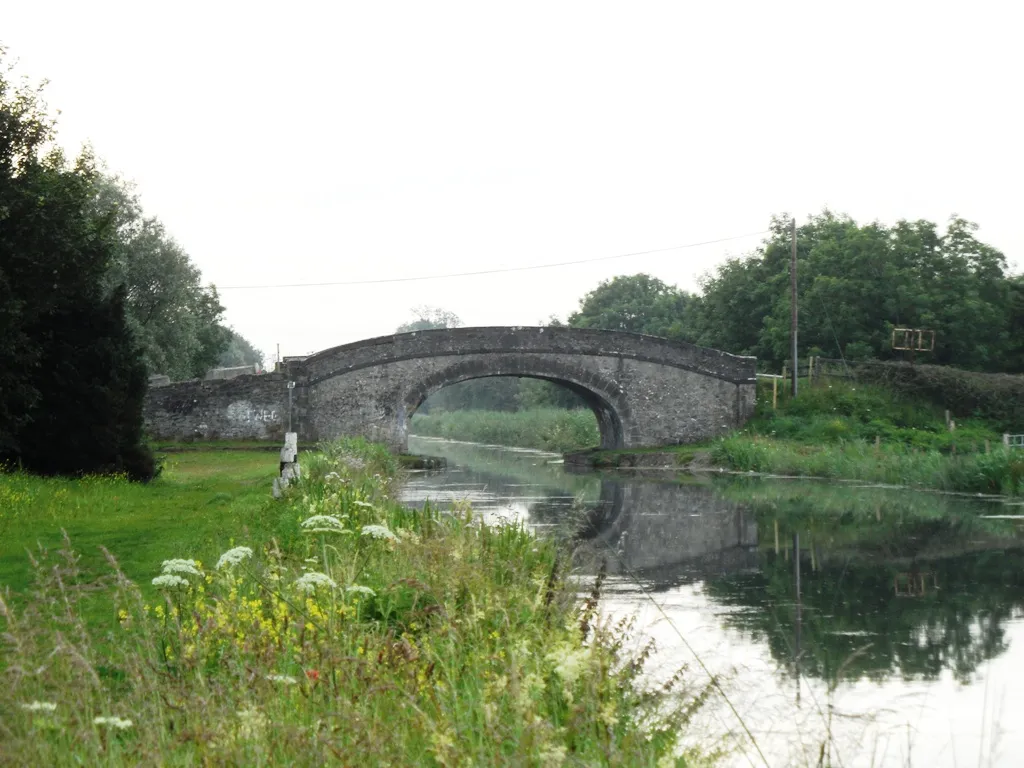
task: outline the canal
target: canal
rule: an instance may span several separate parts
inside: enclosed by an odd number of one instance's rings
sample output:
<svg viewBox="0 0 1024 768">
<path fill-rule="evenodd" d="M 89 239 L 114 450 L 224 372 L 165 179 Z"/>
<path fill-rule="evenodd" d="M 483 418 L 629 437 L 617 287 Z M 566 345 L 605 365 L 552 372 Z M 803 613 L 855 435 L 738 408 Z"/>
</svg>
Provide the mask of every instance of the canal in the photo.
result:
<svg viewBox="0 0 1024 768">
<path fill-rule="evenodd" d="M 1024 566 L 1024 508 L 1019 504 L 843 483 L 712 475 L 570 473 L 564 470 L 557 454 L 412 437 L 410 451 L 447 458 L 447 471 L 412 473 L 404 491 L 406 503 L 468 503 L 488 522 L 520 521 L 542 535 L 577 537 L 573 569 L 583 592 L 603 567 L 602 609 L 610 618 L 635 617 L 634 651 L 653 639 L 656 650 L 647 663 L 649 681 L 657 684 L 685 666 L 690 691 L 699 691 L 714 676 L 719 687 L 688 727 L 688 738 L 699 744 L 722 744 L 731 750 L 725 765 L 960 766 L 1016 766 L 1024 764 Z"/>
</svg>

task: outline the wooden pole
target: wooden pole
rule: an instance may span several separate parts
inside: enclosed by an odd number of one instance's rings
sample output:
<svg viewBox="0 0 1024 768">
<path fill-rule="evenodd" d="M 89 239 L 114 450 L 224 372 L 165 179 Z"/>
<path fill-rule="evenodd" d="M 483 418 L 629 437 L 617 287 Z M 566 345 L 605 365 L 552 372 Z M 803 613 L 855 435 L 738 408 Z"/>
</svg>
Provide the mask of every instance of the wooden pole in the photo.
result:
<svg viewBox="0 0 1024 768">
<path fill-rule="evenodd" d="M 797 270 L 797 254 L 796 225 L 794 216 L 791 221 L 791 264 L 790 268 L 791 298 L 791 351 L 793 375 L 791 393 L 795 397 L 798 392 L 798 343 Z"/>
<path fill-rule="evenodd" d="M 814 365 L 816 357 L 813 356 L 809 358 L 809 365 L 808 386 L 811 387 L 813 386 Z"/>
<path fill-rule="evenodd" d="M 772 398 L 773 410 L 777 410 L 778 378 L 773 378 L 772 381 L 773 394 Z"/>
</svg>

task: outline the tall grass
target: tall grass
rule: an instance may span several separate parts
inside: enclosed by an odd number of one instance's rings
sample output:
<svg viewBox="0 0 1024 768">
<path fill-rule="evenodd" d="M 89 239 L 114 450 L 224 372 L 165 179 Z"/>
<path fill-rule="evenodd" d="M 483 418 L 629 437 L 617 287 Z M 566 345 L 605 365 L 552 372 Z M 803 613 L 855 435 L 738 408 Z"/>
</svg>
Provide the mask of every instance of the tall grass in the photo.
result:
<svg viewBox="0 0 1024 768">
<path fill-rule="evenodd" d="M 538 540 L 520 526 L 481 526 L 467 507 L 450 513 L 405 508 L 394 501 L 393 459 L 363 441 L 345 441 L 306 461 L 304 477 L 275 508 L 280 519 L 277 536 L 262 542 L 238 532 L 217 561 L 198 562 L 191 549 L 168 548 L 162 568 L 151 573 L 161 587 L 158 599 L 148 599 L 111 558 L 106 579 L 85 578 L 70 544 L 35 555 L 32 600 L 16 611 L 7 597 L 0 602 L 5 644 L 0 662 L 0 763 L 24 765 L 320 765 L 328 762 L 357 765 L 689 765 L 675 745 L 704 690 L 670 700 L 643 689 L 638 679 L 644 657 L 623 656 L 625 623 L 612 627 L 598 617 L 593 600 L 581 605 L 563 578 L 565 558 L 553 542 Z M 90 627 L 81 617 L 81 600 L 98 589 L 110 593 L 111 611 L 105 628 Z"/>
<path fill-rule="evenodd" d="M 560 452 L 577 450 L 600 445 L 600 436 L 596 419 L 591 411 L 584 409 L 537 408 L 515 412 L 505 412 L 473 410 L 419 414 L 413 416 L 410 431 L 418 435 Z"/>
<path fill-rule="evenodd" d="M 989 453 L 946 455 L 937 450 L 919 450 L 900 445 L 884 445 L 877 449 L 871 442 L 856 440 L 820 445 L 807 445 L 758 436 L 741 435 L 722 439 L 712 447 L 712 458 L 717 464 L 741 471 L 851 479 L 960 492 L 1024 495 L 1024 452 L 997 447 Z"/>
</svg>

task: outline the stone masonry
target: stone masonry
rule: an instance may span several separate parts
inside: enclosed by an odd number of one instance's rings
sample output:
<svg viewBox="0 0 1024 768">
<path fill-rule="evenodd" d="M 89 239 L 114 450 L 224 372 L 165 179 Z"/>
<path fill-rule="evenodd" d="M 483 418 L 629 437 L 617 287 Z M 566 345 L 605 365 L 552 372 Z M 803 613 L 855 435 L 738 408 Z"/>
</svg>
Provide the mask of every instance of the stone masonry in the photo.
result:
<svg viewBox="0 0 1024 768">
<path fill-rule="evenodd" d="M 149 434 L 159 439 L 218 438 L 282 440 L 289 421 L 288 381 L 295 381 L 291 420 L 303 443 L 345 435 L 361 435 L 399 450 L 406 450 L 409 419 L 426 398 L 445 386 L 473 378 L 507 375 L 545 379 L 570 388 L 582 397 L 598 417 L 603 448 L 633 448 L 693 442 L 727 432 L 745 422 L 753 412 L 755 397 L 755 359 L 659 338 L 621 332 L 555 327 L 484 327 L 424 331 L 381 337 L 329 349 L 307 358 L 287 361 L 279 373 L 241 376 L 225 381 L 193 381 L 152 389 L 147 397 L 146 418 Z"/>
</svg>

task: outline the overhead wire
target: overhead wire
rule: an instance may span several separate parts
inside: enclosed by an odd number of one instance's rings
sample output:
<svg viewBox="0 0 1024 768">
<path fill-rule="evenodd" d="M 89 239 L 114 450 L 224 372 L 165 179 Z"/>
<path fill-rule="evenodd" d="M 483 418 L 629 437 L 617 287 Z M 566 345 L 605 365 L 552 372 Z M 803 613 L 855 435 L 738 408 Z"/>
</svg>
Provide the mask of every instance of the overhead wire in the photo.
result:
<svg viewBox="0 0 1024 768">
<path fill-rule="evenodd" d="M 770 229 L 711 240 L 668 247 L 592 258 L 550 263 L 441 274 L 342 281 L 330 281 L 299 283 L 216 286 L 219 291 L 234 290 L 270 289 L 365 285 L 436 280 L 538 270 L 598 262 L 693 248 L 768 234 Z"/>
</svg>

